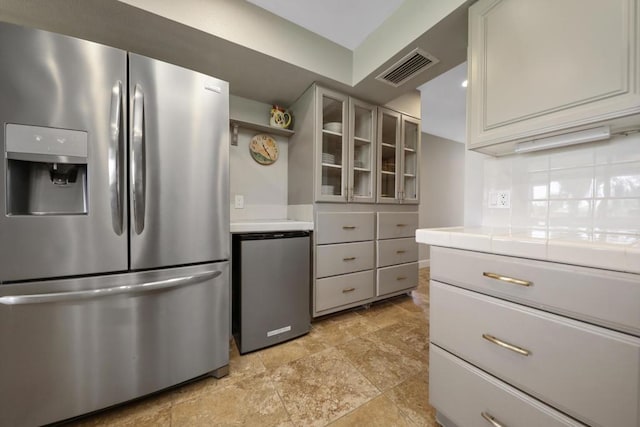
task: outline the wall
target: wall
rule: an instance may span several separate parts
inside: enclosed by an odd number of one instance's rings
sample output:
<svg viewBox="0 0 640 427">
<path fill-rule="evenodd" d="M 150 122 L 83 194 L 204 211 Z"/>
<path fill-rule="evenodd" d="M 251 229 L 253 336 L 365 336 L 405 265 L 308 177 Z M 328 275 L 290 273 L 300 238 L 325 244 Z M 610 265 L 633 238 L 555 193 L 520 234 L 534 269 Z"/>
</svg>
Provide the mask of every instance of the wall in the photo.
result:
<svg viewBox="0 0 640 427">
<path fill-rule="evenodd" d="M 264 167 L 253 160 L 249 152 L 249 145 L 251 138 L 260 132 L 239 128 L 238 145 L 230 147 L 230 195 L 231 199 L 230 212 L 231 222 L 246 219 L 282 219 L 287 217 L 288 143 L 288 138 L 271 135 L 279 144 L 279 159 L 274 163 Z M 230 96 L 230 118 L 261 124 L 268 125 L 269 112 L 271 105 L 235 96 Z M 244 209 L 235 209 L 234 202 L 236 194 L 244 196 Z"/>
<path fill-rule="evenodd" d="M 467 180 L 467 200 L 482 200 L 481 205 L 469 203 L 465 208 L 465 225 L 477 225 L 477 211 L 481 208 L 482 214 L 481 224 L 490 227 L 530 227 L 554 231 L 573 231 L 627 233 L 640 234 L 640 133 L 627 136 L 617 136 L 608 141 L 580 145 L 553 150 L 498 158 L 484 156 L 475 164 L 482 164 L 481 168 L 467 169 L 470 174 Z M 487 208 L 491 191 L 511 190 L 511 207 L 507 209 Z M 482 186 L 473 186 L 472 182 L 483 182 Z"/>
<path fill-rule="evenodd" d="M 465 145 L 433 135 L 422 133 L 420 181 L 419 228 L 428 228 L 463 225 L 464 217 L 465 159 Z M 429 245 L 419 245 L 419 258 L 424 267 L 429 257 Z"/>
</svg>

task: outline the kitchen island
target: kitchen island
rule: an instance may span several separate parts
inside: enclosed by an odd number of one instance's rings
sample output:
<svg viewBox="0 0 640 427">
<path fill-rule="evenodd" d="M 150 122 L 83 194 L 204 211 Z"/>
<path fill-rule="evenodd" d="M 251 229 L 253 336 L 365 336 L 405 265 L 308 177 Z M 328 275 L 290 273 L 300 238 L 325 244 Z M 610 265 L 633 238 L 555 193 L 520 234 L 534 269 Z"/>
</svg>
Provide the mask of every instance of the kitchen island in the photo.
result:
<svg viewBox="0 0 640 427">
<path fill-rule="evenodd" d="M 481 418 L 493 425 L 599 426 L 610 425 L 636 427 L 640 421 L 640 236 L 619 234 L 456 227 L 452 228 L 416 230 L 417 242 L 431 245 L 430 402 L 438 411 L 438 419 L 445 427 L 473 425 Z"/>
</svg>

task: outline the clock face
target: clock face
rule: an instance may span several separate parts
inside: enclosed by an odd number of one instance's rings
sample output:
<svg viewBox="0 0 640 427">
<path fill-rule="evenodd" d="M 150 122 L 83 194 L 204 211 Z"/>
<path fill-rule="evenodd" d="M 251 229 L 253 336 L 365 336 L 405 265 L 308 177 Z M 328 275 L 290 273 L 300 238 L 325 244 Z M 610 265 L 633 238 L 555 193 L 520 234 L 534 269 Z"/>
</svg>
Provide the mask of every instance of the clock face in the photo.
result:
<svg viewBox="0 0 640 427">
<path fill-rule="evenodd" d="M 250 153 L 253 159 L 260 164 L 265 165 L 269 165 L 274 163 L 278 159 L 279 151 L 277 143 L 271 136 L 264 134 L 257 134 L 251 140 L 249 146 Z"/>
</svg>

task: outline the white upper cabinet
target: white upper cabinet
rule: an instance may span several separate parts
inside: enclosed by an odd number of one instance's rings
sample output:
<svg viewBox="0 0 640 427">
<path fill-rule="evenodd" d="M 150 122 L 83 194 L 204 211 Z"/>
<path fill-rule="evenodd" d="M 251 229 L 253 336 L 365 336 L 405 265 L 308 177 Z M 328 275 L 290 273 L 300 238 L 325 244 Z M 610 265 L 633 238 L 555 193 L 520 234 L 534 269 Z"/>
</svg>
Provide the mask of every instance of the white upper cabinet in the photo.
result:
<svg viewBox="0 0 640 427">
<path fill-rule="evenodd" d="M 640 0 L 480 0 L 469 8 L 469 37 L 468 148 L 492 154 L 501 154 L 513 151 L 515 143 L 609 124 L 613 132 L 637 126 L 640 122 Z"/>
<path fill-rule="evenodd" d="M 379 107 L 378 112 L 378 180 L 377 184 L 378 192 L 377 199 L 378 203 L 419 203 L 419 182 L 420 120 L 385 108 Z"/>
</svg>

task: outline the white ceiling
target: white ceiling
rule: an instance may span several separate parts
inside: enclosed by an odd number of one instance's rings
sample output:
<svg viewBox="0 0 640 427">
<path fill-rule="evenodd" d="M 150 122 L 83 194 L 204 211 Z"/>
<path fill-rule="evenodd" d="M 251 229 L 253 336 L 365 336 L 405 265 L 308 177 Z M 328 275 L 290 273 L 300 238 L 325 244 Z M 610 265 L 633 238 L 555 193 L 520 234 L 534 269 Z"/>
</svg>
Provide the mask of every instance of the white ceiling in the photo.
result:
<svg viewBox="0 0 640 427">
<path fill-rule="evenodd" d="M 465 62 L 418 87 L 421 92 L 421 99 L 422 131 L 431 134 L 444 138 L 463 143 L 466 141 L 466 88 L 462 87 L 462 82 L 467 79 L 467 63 Z"/>
<path fill-rule="evenodd" d="M 249 2 L 321 36 L 351 50 L 355 49 L 401 5 L 404 0 L 270 0 L 246 0 Z"/>
<path fill-rule="evenodd" d="M 356 48 L 402 4 L 403 0 L 248 0 L 249 2 L 351 50 Z M 466 62 L 417 87 L 421 91 L 422 105 L 422 131 L 434 135 L 462 143 L 466 142 L 466 89 L 461 86 L 462 81 L 466 79 L 467 68 Z"/>
</svg>

